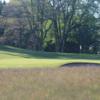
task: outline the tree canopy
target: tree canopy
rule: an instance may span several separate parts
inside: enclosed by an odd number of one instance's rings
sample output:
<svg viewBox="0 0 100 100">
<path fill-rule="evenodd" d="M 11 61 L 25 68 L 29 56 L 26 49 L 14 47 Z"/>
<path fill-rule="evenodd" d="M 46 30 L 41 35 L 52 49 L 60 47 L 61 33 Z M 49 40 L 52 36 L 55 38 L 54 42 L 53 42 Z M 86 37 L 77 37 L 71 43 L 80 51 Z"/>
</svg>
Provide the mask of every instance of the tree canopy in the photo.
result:
<svg viewBox="0 0 100 100">
<path fill-rule="evenodd" d="M 0 38 L 1 43 L 15 46 L 23 48 L 29 48 L 35 50 L 49 51 L 64 52 L 69 52 L 90 53 L 97 53 L 99 52 L 100 36 L 100 30 L 99 32 L 100 26 L 100 1 L 98 0 L 11 0 L 11 2 L 10 3 L 3 6 L 2 2 L 0 2 L 0 20 L 2 20 L 2 23 L 0 23 L 0 34 L 2 34 Z M 2 30 L 2 26 L 3 28 L 3 33 Z"/>
</svg>

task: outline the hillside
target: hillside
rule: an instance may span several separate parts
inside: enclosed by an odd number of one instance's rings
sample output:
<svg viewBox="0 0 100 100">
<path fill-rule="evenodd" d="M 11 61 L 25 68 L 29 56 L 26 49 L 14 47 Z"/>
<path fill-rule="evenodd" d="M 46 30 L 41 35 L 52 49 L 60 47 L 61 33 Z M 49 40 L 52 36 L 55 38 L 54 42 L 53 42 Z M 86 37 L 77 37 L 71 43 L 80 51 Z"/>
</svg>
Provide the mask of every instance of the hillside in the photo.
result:
<svg viewBox="0 0 100 100">
<path fill-rule="evenodd" d="M 37 52 L 29 50 L 21 49 L 13 47 L 7 46 L 0 46 L 0 68 L 31 68 L 29 67 L 33 68 L 42 67 L 40 68 L 45 67 L 49 67 L 53 68 L 58 67 L 64 64 L 75 62 L 89 62 L 100 63 L 100 56 L 98 55 L 81 54 L 74 54 L 68 53 L 70 54 L 64 53 L 58 53 L 42 52 Z"/>
</svg>

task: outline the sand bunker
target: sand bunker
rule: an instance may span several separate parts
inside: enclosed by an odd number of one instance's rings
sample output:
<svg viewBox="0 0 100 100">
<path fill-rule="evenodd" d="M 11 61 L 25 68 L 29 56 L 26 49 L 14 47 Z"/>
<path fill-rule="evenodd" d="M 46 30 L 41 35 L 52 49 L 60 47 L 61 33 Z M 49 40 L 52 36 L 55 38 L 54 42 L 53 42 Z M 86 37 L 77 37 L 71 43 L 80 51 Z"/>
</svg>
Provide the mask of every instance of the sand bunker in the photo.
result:
<svg viewBox="0 0 100 100">
<path fill-rule="evenodd" d="M 70 63 L 62 65 L 61 67 L 100 67 L 100 64 L 94 63 L 85 63 L 81 62 L 83 63 L 78 62 L 76 63 Z"/>
</svg>

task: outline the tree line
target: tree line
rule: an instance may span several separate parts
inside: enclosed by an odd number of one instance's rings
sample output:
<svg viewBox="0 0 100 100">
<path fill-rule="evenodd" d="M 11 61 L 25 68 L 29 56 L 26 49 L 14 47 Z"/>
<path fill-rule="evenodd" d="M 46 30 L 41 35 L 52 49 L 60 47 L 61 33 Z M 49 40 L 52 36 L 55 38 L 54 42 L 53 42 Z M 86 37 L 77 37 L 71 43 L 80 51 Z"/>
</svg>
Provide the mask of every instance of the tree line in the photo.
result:
<svg viewBox="0 0 100 100">
<path fill-rule="evenodd" d="M 6 4 L 6 2 L 0 2 L 0 43 L 3 44 L 12 45 L 17 47 L 26 48 L 32 49 L 38 51 L 62 52 L 66 52 L 87 53 L 99 53 L 100 45 L 100 30 L 99 32 L 100 26 L 100 1 L 98 0 L 11 0 L 10 4 Z"/>
</svg>

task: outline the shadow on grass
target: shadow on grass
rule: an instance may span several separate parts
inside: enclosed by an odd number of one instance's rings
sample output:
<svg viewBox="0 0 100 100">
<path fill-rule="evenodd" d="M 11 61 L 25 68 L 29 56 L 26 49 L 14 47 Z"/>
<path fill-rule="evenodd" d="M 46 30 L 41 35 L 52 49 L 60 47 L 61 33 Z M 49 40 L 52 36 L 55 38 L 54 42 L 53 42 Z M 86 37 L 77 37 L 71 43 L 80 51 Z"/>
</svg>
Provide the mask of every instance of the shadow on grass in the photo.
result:
<svg viewBox="0 0 100 100">
<path fill-rule="evenodd" d="M 0 46 L 0 51 L 7 51 L 7 55 L 18 56 L 20 56 L 26 58 L 33 58 L 48 59 L 87 59 L 96 60 L 100 60 L 100 55 L 96 55 L 84 54 L 79 54 L 65 53 L 58 53 L 52 52 L 54 53 L 46 52 L 41 52 L 37 51 L 39 52 L 35 51 L 22 49 L 17 48 L 8 46 Z M 13 54 L 14 53 L 16 54 Z"/>
</svg>

